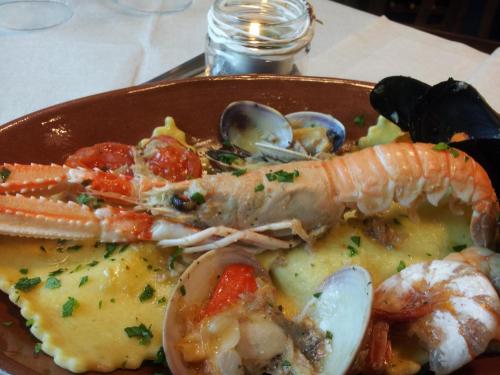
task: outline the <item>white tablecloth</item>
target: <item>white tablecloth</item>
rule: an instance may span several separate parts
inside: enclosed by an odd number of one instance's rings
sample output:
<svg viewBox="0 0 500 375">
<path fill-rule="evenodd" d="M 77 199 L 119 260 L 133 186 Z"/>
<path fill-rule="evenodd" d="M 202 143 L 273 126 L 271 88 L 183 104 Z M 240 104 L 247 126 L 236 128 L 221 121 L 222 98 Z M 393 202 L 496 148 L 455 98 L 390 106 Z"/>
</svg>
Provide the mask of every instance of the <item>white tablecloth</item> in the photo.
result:
<svg viewBox="0 0 500 375">
<path fill-rule="evenodd" d="M 0 29 L 0 124 L 49 105 L 96 93 L 138 84 L 154 77 L 203 52 L 207 25 L 206 14 L 211 4 L 211 0 L 193 0 L 192 6 L 183 12 L 161 15 L 132 14 L 123 10 L 111 0 L 73 0 L 74 15 L 67 23 L 48 30 L 25 32 L 18 32 Z M 436 37 L 392 22 L 383 17 L 378 17 L 326 0 L 312 0 L 317 16 L 324 23 L 316 25 L 316 31 L 305 74 L 377 81 L 386 76 L 399 74 L 410 75 L 431 84 L 453 77 L 471 82 L 487 99 L 496 110 L 500 111 L 500 49 L 491 55 L 482 53 L 467 46 Z"/>
</svg>

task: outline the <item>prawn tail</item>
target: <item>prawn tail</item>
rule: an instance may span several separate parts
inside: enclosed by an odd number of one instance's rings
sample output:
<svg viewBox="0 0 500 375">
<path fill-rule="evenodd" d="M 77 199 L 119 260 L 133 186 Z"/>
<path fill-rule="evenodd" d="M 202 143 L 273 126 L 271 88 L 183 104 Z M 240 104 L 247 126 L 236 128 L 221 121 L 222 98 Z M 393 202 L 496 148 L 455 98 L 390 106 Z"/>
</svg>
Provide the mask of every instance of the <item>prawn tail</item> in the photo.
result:
<svg viewBox="0 0 500 375">
<path fill-rule="evenodd" d="M 482 201 L 474 207 L 471 219 L 470 227 L 470 231 L 473 242 L 478 246 L 489 248 L 494 244 L 497 228 L 497 216 L 498 210 L 496 202 L 490 202 Z"/>
</svg>

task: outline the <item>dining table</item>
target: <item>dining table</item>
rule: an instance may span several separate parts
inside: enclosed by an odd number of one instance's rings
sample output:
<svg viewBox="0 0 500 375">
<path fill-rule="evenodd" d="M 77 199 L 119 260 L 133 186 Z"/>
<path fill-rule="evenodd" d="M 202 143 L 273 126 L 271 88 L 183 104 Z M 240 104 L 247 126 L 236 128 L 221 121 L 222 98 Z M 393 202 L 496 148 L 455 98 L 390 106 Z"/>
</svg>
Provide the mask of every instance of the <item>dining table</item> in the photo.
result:
<svg viewBox="0 0 500 375">
<path fill-rule="evenodd" d="M 189 8 L 175 13 L 151 14 L 125 9 L 113 0 L 74 0 L 70 2 L 74 15 L 65 23 L 45 30 L 23 31 L 0 29 L 0 125 L 31 112 L 66 101 L 102 92 L 141 84 L 165 72 L 202 53 L 205 49 L 208 13 L 212 0 L 194 0 Z M 450 77 L 470 83 L 481 93 L 495 110 L 500 111 L 500 47 L 488 55 L 464 44 L 448 40 L 392 21 L 383 16 L 376 16 L 329 0 L 310 0 L 316 16 L 315 34 L 302 71 L 302 75 L 345 78 L 373 82 L 392 75 L 410 76 L 430 84 L 435 84 Z"/>
</svg>

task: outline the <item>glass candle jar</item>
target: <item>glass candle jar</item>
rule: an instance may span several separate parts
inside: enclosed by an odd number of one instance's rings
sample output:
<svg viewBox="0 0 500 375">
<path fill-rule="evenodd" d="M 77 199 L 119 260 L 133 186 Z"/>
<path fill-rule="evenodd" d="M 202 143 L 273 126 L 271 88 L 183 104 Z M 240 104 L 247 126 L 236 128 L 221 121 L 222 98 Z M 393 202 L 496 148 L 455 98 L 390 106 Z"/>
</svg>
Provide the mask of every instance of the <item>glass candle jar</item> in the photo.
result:
<svg viewBox="0 0 500 375">
<path fill-rule="evenodd" d="M 304 56 L 309 50 L 310 45 L 314 32 L 314 17 L 312 8 L 305 0 L 215 0 L 208 14 L 208 28 L 205 58 L 208 75 L 222 75 L 256 73 L 297 74 L 303 70 Z"/>
</svg>

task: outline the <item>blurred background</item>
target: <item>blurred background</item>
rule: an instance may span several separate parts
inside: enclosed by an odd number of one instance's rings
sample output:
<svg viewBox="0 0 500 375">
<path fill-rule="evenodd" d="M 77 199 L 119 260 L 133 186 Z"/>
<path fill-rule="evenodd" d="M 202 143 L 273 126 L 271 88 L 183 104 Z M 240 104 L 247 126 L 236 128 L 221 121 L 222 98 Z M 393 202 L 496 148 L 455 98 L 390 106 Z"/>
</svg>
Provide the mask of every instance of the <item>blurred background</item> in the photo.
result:
<svg viewBox="0 0 500 375">
<path fill-rule="evenodd" d="M 500 0 L 337 0 L 335 1 L 376 15 L 384 15 L 391 20 L 415 27 L 442 37 L 467 44 L 484 52 L 490 53 L 500 46 Z"/>
</svg>

